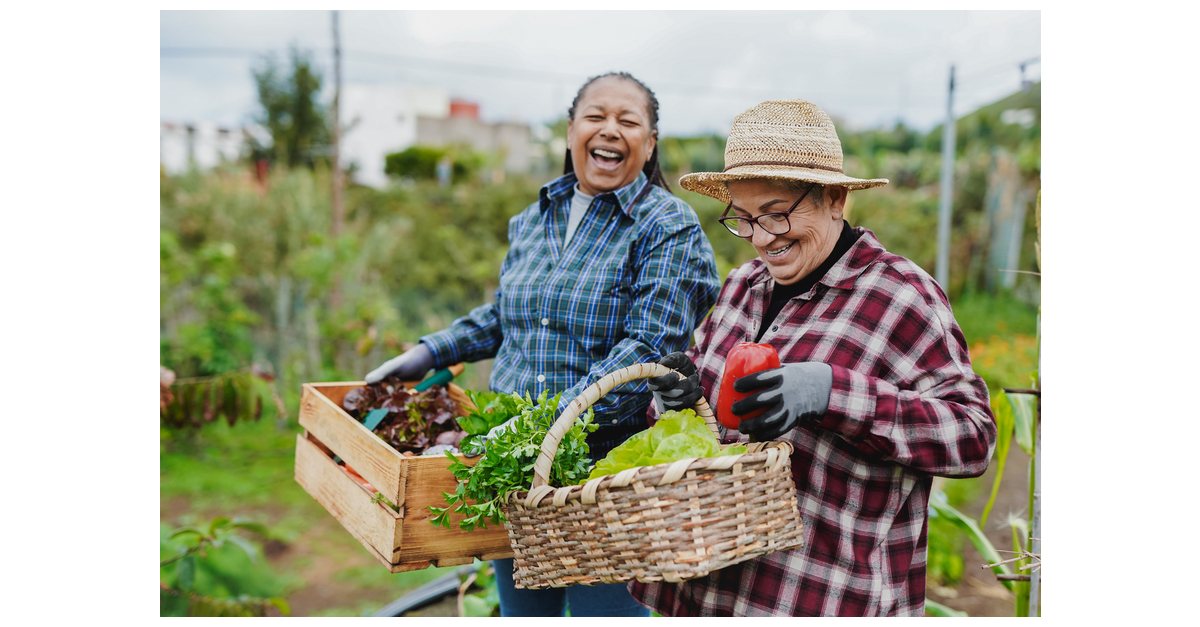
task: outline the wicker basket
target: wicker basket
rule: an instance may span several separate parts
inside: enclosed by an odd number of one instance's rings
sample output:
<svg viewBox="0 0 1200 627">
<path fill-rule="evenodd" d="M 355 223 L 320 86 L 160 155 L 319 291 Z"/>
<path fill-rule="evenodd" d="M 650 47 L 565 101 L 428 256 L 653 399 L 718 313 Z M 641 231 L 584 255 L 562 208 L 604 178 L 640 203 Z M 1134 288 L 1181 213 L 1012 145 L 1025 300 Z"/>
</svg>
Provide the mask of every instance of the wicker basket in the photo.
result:
<svg viewBox="0 0 1200 627">
<path fill-rule="evenodd" d="M 511 493 L 502 508 L 514 556 L 515 587 L 533 589 L 626 582 L 631 580 L 676 582 L 706 576 L 712 571 L 776 551 L 801 547 L 802 528 L 790 466 L 791 444 L 784 442 L 752 443 L 748 454 L 677 461 L 669 464 L 630 469 L 580 485 L 558 488 L 546 485 L 551 463 L 561 440 L 578 416 L 617 385 L 670 372 L 665 366 L 647 362 L 612 372 L 585 390 L 556 421 L 544 440 L 530 491 Z M 714 415 L 703 397 L 695 407 L 714 433 L 718 433 Z"/>
</svg>

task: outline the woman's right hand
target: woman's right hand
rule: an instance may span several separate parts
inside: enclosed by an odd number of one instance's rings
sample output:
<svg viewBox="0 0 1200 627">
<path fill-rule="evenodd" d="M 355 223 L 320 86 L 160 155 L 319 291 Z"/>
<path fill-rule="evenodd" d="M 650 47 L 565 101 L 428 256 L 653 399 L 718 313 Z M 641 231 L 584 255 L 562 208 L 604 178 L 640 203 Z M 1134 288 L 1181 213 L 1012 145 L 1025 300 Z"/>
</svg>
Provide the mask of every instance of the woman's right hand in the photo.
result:
<svg viewBox="0 0 1200 627">
<path fill-rule="evenodd" d="M 664 375 L 647 379 L 648 386 L 665 410 L 679 410 L 693 408 L 702 396 L 699 377 L 694 363 L 682 352 L 674 352 L 663 357 L 657 363 L 672 369 L 683 375 L 683 379 L 674 372 Z"/>
<path fill-rule="evenodd" d="M 417 381 L 422 379 L 433 366 L 433 355 L 429 348 L 423 343 L 418 343 L 415 347 L 389 360 L 366 375 L 364 379 L 367 384 L 375 384 L 389 377 L 396 377 L 403 381 Z"/>
</svg>

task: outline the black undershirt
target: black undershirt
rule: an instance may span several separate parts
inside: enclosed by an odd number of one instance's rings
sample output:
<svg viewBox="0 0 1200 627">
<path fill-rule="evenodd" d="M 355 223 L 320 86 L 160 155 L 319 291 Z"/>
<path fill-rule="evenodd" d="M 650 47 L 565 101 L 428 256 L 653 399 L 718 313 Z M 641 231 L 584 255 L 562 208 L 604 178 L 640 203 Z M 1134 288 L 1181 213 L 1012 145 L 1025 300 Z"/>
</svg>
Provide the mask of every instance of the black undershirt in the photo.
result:
<svg viewBox="0 0 1200 627">
<path fill-rule="evenodd" d="M 821 280 L 828 271 L 853 245 L 857 241 L 859 234 L 853 230 L 847 222 L 843 219 L 843 227 L 834 249 L 822 264 L 798 282 L 789 285 L 775 284 L 770 302 L 761 322 L 755 342 L 759 342 L 787 302 L 811 289 L 815 284 Z"/>
</svg>

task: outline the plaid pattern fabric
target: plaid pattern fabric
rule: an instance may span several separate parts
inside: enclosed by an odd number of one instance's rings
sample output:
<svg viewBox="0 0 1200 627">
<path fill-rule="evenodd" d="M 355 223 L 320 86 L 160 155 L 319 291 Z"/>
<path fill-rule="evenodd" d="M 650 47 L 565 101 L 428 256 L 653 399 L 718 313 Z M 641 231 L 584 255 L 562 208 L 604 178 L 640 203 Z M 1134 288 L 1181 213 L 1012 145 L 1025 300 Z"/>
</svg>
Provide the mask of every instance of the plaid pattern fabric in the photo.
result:
<svg viewBox="0 0 1200 627">
<path fill-rule="evenodd" d="M 708 577 L 676 584 L 631 582 L 630 591 L 646 606 L 668 616 L 839 615 L 864 616 L 921 616 L 924 611 L 927 515 L 932 476 L 975 477 L 985 472 L 995 443 L 996 429 L 984 381 L 972 371 L 964 339 L 941 288 L 914 263 L 885 251 L 871 231 L 857 227 L 862 236 L 812 289 L 789 302 L 760 340 L 775 347 L 784 363 L 818 361 L 832 365 L 833 382 L 828 411 L 819 421 L 804 424 L 780 437 L 795 445 L 792 465 L 804 531 L 803 548 L 775 553 L 714 572 Z M 706 397 L 714 408 L 725 355 L 737 342 L 752 341 L 774 284 L 762 261 L 757 258 L 730 272 L 715 308 L 698 333 L 698 344 L 687 351 L 697 366 Z M 726 441 L 746 438 L 735 431 L 728 431 Z"/>
<path fill-rule="evenodd" d="M 479 306 L 442 331 L 420 338 L 431 348 L 437 366 L 496 357 L 489 384 L 493 391 L 538 394 L 563 392 L 560 410 L 586 387 L 609 372 L 635 363 L 653 361 L 668 353 L 686 349 L 693 332 L 715 300 L 719 285 L 712 248 L 691 207 L 659 186 L 651 186 L 644 174 L 624 188 L 597 196 L 565 249 L 562 244 L 576 177 L 570 173 L 547 184 L 540 190 L 540 199 L 509 221 L 510 248 L 502 265 L 494 303 Z M 643 380 L 618 387 L 593 406 L 598 429 L 588 437 L 592 457 L 601 457 L 634 432 L 646 429 L 646 410 L 652 396 Z"/>
</svg>

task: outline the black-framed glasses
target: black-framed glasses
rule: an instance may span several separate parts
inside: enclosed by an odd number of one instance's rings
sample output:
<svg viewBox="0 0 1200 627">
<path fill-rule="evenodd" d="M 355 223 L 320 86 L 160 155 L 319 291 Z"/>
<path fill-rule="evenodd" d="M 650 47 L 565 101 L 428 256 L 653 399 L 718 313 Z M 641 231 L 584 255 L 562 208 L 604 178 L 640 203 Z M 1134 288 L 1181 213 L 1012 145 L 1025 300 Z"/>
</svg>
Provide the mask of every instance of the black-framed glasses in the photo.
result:
<svg viewBox="0 0 1200 627">
<path fill-rule="evenodd" d="M 790 230 L 790 215 L 801 203 L 816 184 L 810 185 L 803 195 L 786 211 L 782 212 L 765 213 L 755 218 L 748 218 L 736 216 L 725 217 L 732 208 L 732 201 L 718 220 L 730 233 L 743 238 L 750 238 L 753 234 L 753 225 L 757 224 L 761 228 L 768 233 L 775 235 L 784 235 Z"/>
</svg>

